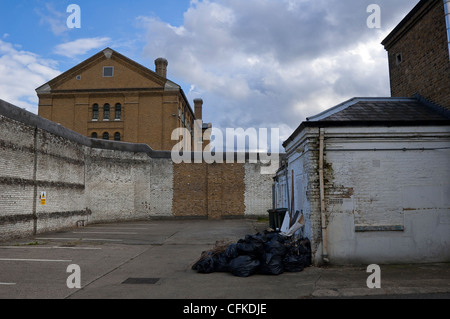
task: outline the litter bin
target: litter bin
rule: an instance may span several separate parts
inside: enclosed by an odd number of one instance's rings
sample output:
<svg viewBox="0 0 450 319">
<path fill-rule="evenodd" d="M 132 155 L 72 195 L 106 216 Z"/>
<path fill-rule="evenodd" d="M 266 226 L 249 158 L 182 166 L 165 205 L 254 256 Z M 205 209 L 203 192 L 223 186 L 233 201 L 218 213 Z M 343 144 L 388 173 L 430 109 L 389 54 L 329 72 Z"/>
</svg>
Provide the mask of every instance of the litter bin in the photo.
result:
<svg viewBox="0 0 450 319">
<path fill-rule="evenodd" d="M 275 229 L 275 218 L 276 210 L 274 209 L 270 209 L 268 210 L 269 216 L 269 227 L 273 229 Z"/>
<path fill-rule="evenodd" d="M 276 209 L 275 218 L 275 228 L 273 228 L 277 231 L 280 231 L 285 217 L 286 213 L 288 210 L 287 208 L 278 208 L 280 209 Z"/>
<path fill-rule="evenodd" d="M 275 230 L 276 231 L 280 231 L 282 225 L 285 217 L 285 213 L 286 213 L 288 209 L 284 208 L 281 208 L 277 209 L 272 209 L 268 210 L 269 216 L 269 227 Z"/>
</svg>

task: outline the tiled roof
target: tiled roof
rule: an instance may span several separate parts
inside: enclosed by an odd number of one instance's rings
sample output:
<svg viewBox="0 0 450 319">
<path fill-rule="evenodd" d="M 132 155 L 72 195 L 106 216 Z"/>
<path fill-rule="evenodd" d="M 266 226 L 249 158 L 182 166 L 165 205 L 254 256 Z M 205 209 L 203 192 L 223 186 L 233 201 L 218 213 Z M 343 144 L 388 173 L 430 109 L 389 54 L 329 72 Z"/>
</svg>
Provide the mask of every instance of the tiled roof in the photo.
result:
<svg viewBox="0 0 450 319">
<path fill-rule="evenodd" d="M 437 121 L 450 119 L 450 112 L 446 112 L 444 109 L 431 103 L 419 98 L 355 98 L 338 105 L 306 120 L 310 121 Z"/>
<path fill-rule="evenodd" d="M 354 98 L 340 104 L 312 117 L 307 118 L 282 145 L 285 146 L 291 141 L 306 127 L 357 126 L 361 127 L 366 126 L 403 126 L 418 125 L 422 126 L 433 125 L 450 125 L 450 111 L 425 99 L 417 94 L 412 98 Z"/>
</svg>

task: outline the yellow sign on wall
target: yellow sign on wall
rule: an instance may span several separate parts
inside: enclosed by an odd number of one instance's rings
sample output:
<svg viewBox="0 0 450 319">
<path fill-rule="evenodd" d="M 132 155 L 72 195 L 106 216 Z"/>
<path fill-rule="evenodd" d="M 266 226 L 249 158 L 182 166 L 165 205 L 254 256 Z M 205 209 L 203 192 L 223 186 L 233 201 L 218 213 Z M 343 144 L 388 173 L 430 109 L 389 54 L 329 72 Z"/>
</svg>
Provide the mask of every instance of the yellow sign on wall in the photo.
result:
<svg viewBox="0 0 450 319">
<path fill-rule="evenodd" d="M 40 197 L 40 202 L 42 206 L 45 206 L 46 204 L 46 192 L 41 192 Z"/>
</svg>

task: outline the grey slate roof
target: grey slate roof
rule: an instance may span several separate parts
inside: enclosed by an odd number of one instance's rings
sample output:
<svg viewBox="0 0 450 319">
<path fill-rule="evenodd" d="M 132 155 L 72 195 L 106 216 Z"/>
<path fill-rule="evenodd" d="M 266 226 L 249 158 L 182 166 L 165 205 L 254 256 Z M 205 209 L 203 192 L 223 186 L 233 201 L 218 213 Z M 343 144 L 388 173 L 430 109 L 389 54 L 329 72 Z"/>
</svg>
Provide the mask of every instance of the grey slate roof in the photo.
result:
<svg viewBox="0 0 450 319">
<path fill-rule="evenodd" d="M 450 111 L 447 115 L 445 109 L 419 98 L 355 98 L 345 102 L 314 116 L 307 119 L 309 121 L 437 121 L 450 119 Z"/>
<path fill-rule="evenodd" d="M 450 125 L 450 111 L 427 100 L 418 94 L 411 98 L 394 98 L 390 97 L 382 98 L 354 98 L 340 104 L 314 116 L 307 118 L 293 133 L 283 144 L 284 148 L 291 141 L 306 127 L 359 126 L 359 127 L 370 126 L 383 126 L 387 127 L 398 126 L 405 126 Z"/>
</svg>

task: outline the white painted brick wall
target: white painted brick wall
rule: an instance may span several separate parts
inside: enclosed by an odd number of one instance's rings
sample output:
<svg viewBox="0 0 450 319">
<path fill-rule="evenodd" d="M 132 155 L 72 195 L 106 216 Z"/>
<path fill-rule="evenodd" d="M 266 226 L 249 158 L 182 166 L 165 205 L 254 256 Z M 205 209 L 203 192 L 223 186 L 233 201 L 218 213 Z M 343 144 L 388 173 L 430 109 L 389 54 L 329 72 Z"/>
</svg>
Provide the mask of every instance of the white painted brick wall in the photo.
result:
<svg viewBox="0 0 450 319">
<path fill-rule="evenodd" d="M 86 190 L 89 194 L 87 201 L 89 207 L 93 213 L 91 221 L 108 221 L 127 220 L 144 216 L 136 216 L 135 205 L 135 193 L 141 193 L 139 186 L 145 186 L 145 184 L 136 184 L 136 179 L 145 180 L 150 181 L 149 171 L 146 168 L 151 159 L 145 154 L 138 154 L 127 152 L 123 152 L 108 150 L 91 149 L 88 161 L 86 167 Z"/>
<path fill-rule="evenodd" d="M 0 184 L 0 201 L 1 205 L 0 216 L 7 216 L 17 214 L 31 214 L 32 209 L 33 205 L 33 186 L 27 185 L 10 185 Z"/>
<path fill-rule="evenodd" d="M 261 164 L 244 163 L 245 177 L 245 192 L 244 194 L 245 216 L 268 216 L 268 210 L 272 208 L 273 204 L 272 199 L 272 192 L 273 174 L 261 174 Z"/>
<path fill-rule="evenodd" d="M 163 159 L 153 159 L 150 163 L 151 176 L 149 177 L 150 181 L 150 193 L 148 197 L 146 193 L 145 196 L 141 201 L 151 216 L 160 217 L 167 217 L 172 216 L 173 188 L 173 166 L 171 160 Z M 145 199 L 149 197 L 149 200 Z"/>
<path fill-rule="evenodd" d="M 399 134 L 392 134 L 391 139 L 385 141 L 369 139 L 346 140 L 329 138 L 326 142 L 326 149 L 378 149 L 378 151 L 326 151 L 325 161 L 331 164 L 333 171 L 326 176 L 333 182 L 327 193 L 329 198 L 342 197 L 339 193 L 339 186 L 353 189 L 353 208 L 356 225 L 403 225 L 405 210 L 410 205 L 404 202 L 405 195 L 419 198 L 430 189 L 436 189 L 435 198 L 429 198 L 430 202 L 428 209 L 435 209 L 446 208 L 443 202 L 444 195 L 439 192 L 447 193 L 450 185 L 450 150 L 410 150 L 404 151 L 400 149 L 422 148 L 435 148 L 450 147 L 450 138 L 427 138 L 422 141 L 413 139 L 409 140 L 399 137 L 392 139 Z M 424 134 L 429 134 L 434 128 L 426 129 Z M 381 149 L 399 149 L 398 151 L 385 151 Z M 415 129 L 414 133 L 419 134 L 419 129 Z M 329 213 L 332 212 L 333 207 L 329 207 Z M 343 210 L 337 205 L 336 210 Z"/>
<path fill-rule="evenodd" d="M 325 133 L 325 155 L 324 172 L 328 255 L 332 263 L 379 263 L 402 262 L 435 262 L 450 261 L 450 127 L 398 127 L 384 128 L 380 127 L 326 128 Z M 296 181 L 296 185 L 307 181 L 303 203 L 295 202 L 296 207 L 303 205 L 306 219 L 306 232 L 311 241 L 315 263 L 321 264 L 322 240 L 319 188 L 317 128 L 306 128 L 298 137 L 287 146 L 289 165 L 290 170 L 303 171 L 302 182 Z M 357 226 L 368 227 L 376 226 L 385 231 L 355 231 Z M 404 231 L 386 231 L 386 227 L 402 226 Z M 296 150 L 301 146 L 308 151 L 300 156 Z M 434 150 L 406 150 L 413 148 L 438 148 Z M 399 149 L 388 151 L 383 149 Z"/>
</svg>

